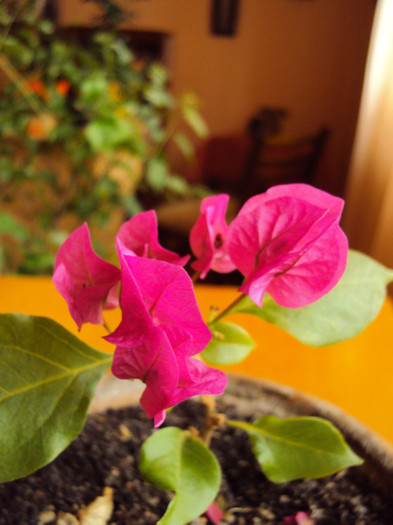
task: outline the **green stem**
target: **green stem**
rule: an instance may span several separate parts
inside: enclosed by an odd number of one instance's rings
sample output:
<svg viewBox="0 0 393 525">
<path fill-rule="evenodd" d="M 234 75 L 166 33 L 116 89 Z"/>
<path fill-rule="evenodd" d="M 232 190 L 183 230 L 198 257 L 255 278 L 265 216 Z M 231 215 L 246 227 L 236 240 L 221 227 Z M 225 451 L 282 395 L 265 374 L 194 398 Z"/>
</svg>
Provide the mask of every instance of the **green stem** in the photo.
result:
<svg viewBox="0 0 393 525">
<path fill-rule="evenodd" d="M 247 297 L 247 295 L 242 293 L 231 303 L 214 318 L 209 324 L 212 324 L 220 320 L 224 317 L 232 313 L 232 310 Z"/>
<path fill-rule="evenodd" d="M 3 47 L 6 39 L 10 33 L 11 30 L 14 24 L 19 16 L 22 12 L 25 6 L 23 2 L 21 2 L 15 10 L 14 15 L 12 16 L 10 21 L 4 32 L 1 36 L 0 43 L 0 52 Z"/>
<path fill-rule="evenodd" d="M 153 158 L 158 157 L 162 154 L 166 147 L 169 142 L 176 131 L 180 121 L 180 114 L 174 114 L 169 122 L 166 130 L 165 135 L 161 142 L 157 145 L 155 150 L 152 155 Z"/>
<path fill-rule="evenodd" d="M 105 329 L 106 329 L 109 334 L 112 332 L 112 331 L 106 321 L 104 319 L 104 321 L 103 325 Z"/>
<path fill-rule="evenodd" d="M 10 63 L 6 57 L 0 55 L 0 68 L 4 73 L 15 85 L 24 97 L 35 113 L 39 114 L 41 111 L 40 106 L 37 101 L 33 93 L 29 89 L 26 85 L 22 76 L 18 72 Z"/>
<path fill-rule="evenodd" d="M 198 280 L 200 276 L 200 273 L 198 272 L 194 272 L 191 278 L 193 284 L 195 284 Z"/>
</svg>

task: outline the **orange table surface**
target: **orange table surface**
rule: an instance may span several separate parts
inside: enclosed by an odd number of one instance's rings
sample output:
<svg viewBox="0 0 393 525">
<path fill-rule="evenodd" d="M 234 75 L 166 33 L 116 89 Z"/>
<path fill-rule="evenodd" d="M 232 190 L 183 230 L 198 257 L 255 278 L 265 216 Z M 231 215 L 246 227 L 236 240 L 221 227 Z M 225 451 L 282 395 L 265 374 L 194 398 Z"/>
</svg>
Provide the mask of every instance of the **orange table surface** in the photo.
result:
<svg viewBox="0 0 393 525">
<path fill-rule="evenodd" d="M 371 428 L 393 444 L 393 388 L 392 384 L 393 366 L 393 302 L 387 298 L 378 317 L 363 333 L 348 341 L 326 347 L 310 347 L 299 342 L 280 329 L 252 316 L 240 314 L 231 318 L 247 329 L 257 343 L 257 348 L 240 364 L 221 368 L 227 371 L 237 372 L 282 383 L 332 402 Z M 106 332 L 102 326 L 85 325 L 79 333 L 69 314 L 67 306 L 48 277 L 38 277 L 2 276 L 0 280 L 0 313 L 17 312 L 35 315 L 42 315 L 56 320 L 93 347 L 106 351 L 113 351 L 113 346 L 102 339 Z M 237 296 L 233 287 L 201 285 L 196 287 L 196 294 L 203 316 L 207 318 L 210 306 L 225 307 Z M 108 311 L 105 316 L 110 327 L 115 328 L 120 319 L 120 311 Z"/>
</svg>

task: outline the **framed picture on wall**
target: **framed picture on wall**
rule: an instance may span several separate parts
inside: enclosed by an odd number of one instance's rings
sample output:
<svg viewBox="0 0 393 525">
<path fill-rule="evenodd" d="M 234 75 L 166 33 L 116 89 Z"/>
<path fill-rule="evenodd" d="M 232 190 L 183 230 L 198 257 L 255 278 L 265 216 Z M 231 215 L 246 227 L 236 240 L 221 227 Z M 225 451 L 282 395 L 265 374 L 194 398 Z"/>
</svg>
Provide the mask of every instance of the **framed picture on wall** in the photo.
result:
<svg viewBox="0 0 393 525">
<path fill-rule="evenodd" d="M 239 0 L 212 0 L 211 9 L 211 31 L 213 35 L 222 36 L 232 36 L 236 35 L 239 7 Z"/>
</svg>

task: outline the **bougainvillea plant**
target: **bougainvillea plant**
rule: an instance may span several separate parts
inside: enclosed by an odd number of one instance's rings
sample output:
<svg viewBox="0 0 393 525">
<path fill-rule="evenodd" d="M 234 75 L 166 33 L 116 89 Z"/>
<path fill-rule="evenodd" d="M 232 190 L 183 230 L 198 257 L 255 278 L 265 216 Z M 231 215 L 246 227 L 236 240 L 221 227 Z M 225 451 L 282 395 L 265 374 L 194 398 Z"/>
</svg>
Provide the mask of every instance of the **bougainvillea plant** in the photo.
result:
<svg viewBox="0 0 393 525">
<path fill-rule="evenodd" d="M 105 339 L 114 345 L 114 355 L 93 350 L 52 320 L 18 314 L 2 315 L 0 319 L 0 477 L 2 482 L 25 476 L 54 459 L 82 430 L 89 404 L 99 380 L 111 365 L 113 375 L 124 380 L 140 379 L 146 386 L 139 402 L 155 429 L 142 448 L 139 468 L 146 480 L 175 494 L 159 524 L 181 525 L 206 512 L 215 523 L 219 523 L 220 513 L 215 501 L 220 485 L 220 465 L 208 445 L 217 426 L 228 425 L 241 429 L 249 436 L 254 454 L 267 478 L 278 483 L 301 478 L 322 477 L 363 461 L 349 448 L 338 430 L 328 421 L 315 417 L 278 418 L 271 415 L 249 422 L 227 420 L 216 413 L 213 397 L 224 392 L 228 378 L 222 371 L 211 366 L 241 361 L 255 347 L 252 339 L 242 327 L 226 320 L 233 312 L 253 315 L 279 326 L 307 344 L 326 345 L 352 337 L 364 329 L 377 315 L 385 297 L 386 285 L 393 280 L 393 272 L 363 254 L 348 250 L 347 240 L 339 225 L 343 204 L 342 200 L 302 183 L 274 187 L 249 199 L 229 226 L 225 218 L 228 195 L 215 195 L 202 200 L 201 214 L 191 232 L 190 242 L 194 258 L 190 263 L 195 272 L 191 277 L 184 268 L 189 259 L 163 248 L 158 241 L 157 220 L 154 210 L 142 212 L 123 224 L 116 238 L 118 266 L 103 260 L 94 252 L 87 224 L 77 228 L 62 245 L 57 255 L 53 277 L 54 284 L 67 303 L 71 315 L 80 330 L 85 323 L 104 325 L 109 332 Z M 221 311 L 212 310 L 208 319 L 203 321 L 194 293 L 194 282 L 211 271 L 230 272 L 235 269 L 243 273 L 244 279 L 231 304 Z M 199 394 L 208 408 L 204 428 L 185 430 L 165 425 L 167 409 Z M 105 311 L 117 307 L 121 309 L 121 322 L 113 332 L 106 326 Z M 301 512 L 286 520 L 292 523 L 314 523 L 307 513 Z"/>
</svg>

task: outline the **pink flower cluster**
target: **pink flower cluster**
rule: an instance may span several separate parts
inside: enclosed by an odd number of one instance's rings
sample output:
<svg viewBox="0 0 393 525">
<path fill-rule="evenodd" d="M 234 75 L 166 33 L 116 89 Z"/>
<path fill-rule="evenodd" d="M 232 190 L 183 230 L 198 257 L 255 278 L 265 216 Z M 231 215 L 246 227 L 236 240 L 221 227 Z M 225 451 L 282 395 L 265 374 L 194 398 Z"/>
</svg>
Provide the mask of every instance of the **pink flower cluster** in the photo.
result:
<svg viewBox="0 0 393 525">
<path fill-rule="evenodd" d="M 191 231 L 190 240 L 192 250 L 197 259 L 191 266 L 204 278 L 210 269 L 221 272 L 229 272 L 236 268 L 246 277 L 240 291 L 250 296 L 257 305 L 262 306 L 264 294 L 269 293 L 279 305 L 291 308 L 301 307 L 316 301 L 335 286 L 345 269 L 348 250 L 347 239 L 339 225 L 344 202 L 340 199 L 306 184 L 293 184 L 273 187 L 264 193 L 250 198 L 243 206 L 228 228 L 225 219 L 228 195 L 217 195 L 204 200 L 201 207 L 201 215 Z"/>
<path fill-rule="evenodd" d="M 53 280 L 58 290 L 67 302 L 71 315 L 80 329 L 83 323 L 104 324 L 103 311 L 121 305 L 122 322 L 106 339 L 116 345 L 112 368 L 113 374 L 122 379 L 141 379 L 146 385 L 140 403 L 149 417 L 154 417 L 156 427 L 165 419 L 165 409 L 197 394 L 221 394 L 226 386 L 226 376 L 220 371 L 212 369 L 194 357 L 202 351 L 211 339 L 210 330 L 201 317 L 190 278 L 183 267 L 190 257 L 182 257 L 162 247 L 158 241 L 157 215 L 152 210 L 138 214 L 121 227 L 116 238 L 120 269 L 100 258 L 93 249 L 87 224 L 74 231 L 61 247 L 56 258 Z M 274 187 L 249 199 L 228 227 L 225 218 L 229 195 L 219 195 L 206 198 L 201 204 L 201 214 L 190 234 L 190 246 L 196 258 L 191 267 L 203 278 L 212 270 L 225 273 L 238 269 L 246 278 L 239 291 L 248 295 L 257 305 L 262 306 L 264 294 L 269 293 L 281 306 L 295 308 L 309 304 L 327 293 L 339 280 L 345 268 L 348 248 L 346 238 L 339 225 L 344 201 L 302 183 Z M 120 300 L 117 291 L 120 282 Z"/>
<path fill-rule="evenodd" d="M 146 211 L 132 218 L 120 228 L 116 240 L 121 269 L 101 259 L 92 248 L 89 230 L 86 223 L 74 231 L 60 248 L 56 258 L 53 280 L 56 287 L 67 302 L 71 315 L 80 329 L 83 323 L 104 324 L 102 311 L 120 305 L 122 312 L 122 320 L 119 327 L 105 339 L 116 345 L 112 368 L 113 374 L 122 379 L 141 379 L 146 385 L 140 402 L 147 415 L 155 420 L 155 426 L 159 426 L 165 418 L 165 409 L 197 394 L 222 394 L 228 380 L 223 372 L 207 367 L 201 360 L 192 357 L 202 351 L 211 339 L 211 333 L 201 316 L 195 297 L 191 279 L 181 265 L 188 261 L 188 257 L 183 258 L 159 245 L 156 215 L 154 211 Z M 120 302 L 116 290 L 121 282 Z"/>
</svg>

